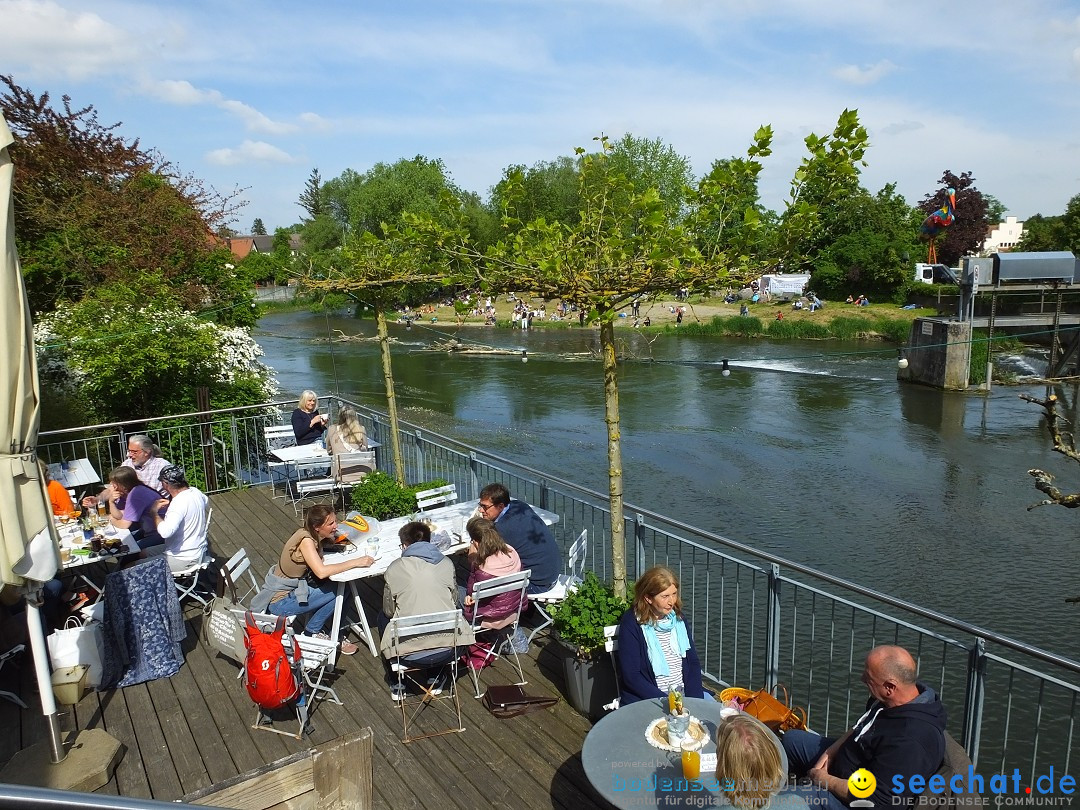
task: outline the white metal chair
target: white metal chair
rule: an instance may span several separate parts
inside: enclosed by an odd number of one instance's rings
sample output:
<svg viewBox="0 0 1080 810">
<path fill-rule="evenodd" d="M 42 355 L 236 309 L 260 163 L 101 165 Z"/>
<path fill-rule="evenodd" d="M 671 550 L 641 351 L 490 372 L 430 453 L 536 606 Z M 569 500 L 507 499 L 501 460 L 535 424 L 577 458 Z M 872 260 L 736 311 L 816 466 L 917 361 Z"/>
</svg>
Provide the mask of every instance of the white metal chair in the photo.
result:
<svg viewBox="0 0 1080 810">
<path fill-rule="evenodd" d="M 11 658 L 23 652 L 25 648 L 24 644 L 19 644 L 0 654 L 0 669 L 2 669 L 5 663 Z M 14 703 L 24 709 L 28 708 L 27 704 L 16 694 L 7 690 L 0 690 L 0 697 L 4 698 Z"/>
<path fill-rule="evenodd" d="M 457 502 L 458 498 L 455 484 L 450 484 L 444 486 L 422 491 L 416 493 L 416 497 L 418 509 L 422 512 L 434 507 L 451 505 Z"/>
<path fill-rule="evenodd" d="M 333 476 L 337 479 L 339 486 L 343 489 L 358 483 L 369 473 L 376 469 L 375 452 L 371 450 L 362 450 L 337 454 L 333 458 Z"/>
<path fill-rule="evenodd" d="M 568 573 L 560 575 L 551 588 L 544 592 L 529 594 L 529 599 L 542 617 L 542 621 L 528 636 L 530 642 L 543 629 L 551 625 L 553 620 L 548 611 L 549 608 L 563 601 L 569 593 L 575 590 L 581 584 L 588 550 L 587 539 L 587 530 L 583 529 L 571 546 L 568 555 Z"/>
<path fill-rule="evenodd" d="M 517 604 L 527 606 L 527 592 L 531 570 L 527 569 L 516 573 L 475 582 L 471 594 L 475 606 L 471 624 L 475 640 L 486 648 L 482 661 L 475 662 L 471 653 L 469 667 L 477 699 L 481 697 L 479 671 L 495 659 L 506 656 L 496 652 L 498 644 L 513 638 L 517 630 L 522 610 L 518 610 L 504 619 L 493 622 L 485 618 L 482 610 L 492 599 L 502 594 L 515 593 L 518 600 Z M 527 682 L 524 677 L 519 655 L 513 644 L 508 644 L 509 652 L 513 657 L 518 679 L 517 684 L 524 686 Z"/>
<path fill-rule="evenodd" d="M 290 425 L 273 425 L 264 427 L 264 440 L 267 453 L 278 449 L 295 446 L 295 435 Z M 272 490 L 272 495 L 276 496 L 276 482 L 281 479 L 287 486 L 288 478 L 289 463 L 268 457 L 267 465 L 270 475 Z"/>
<path fill-rule="evenodd" d="M 618 649 L 618 625 L 609 625 L 604 627 L 605 648 L 611 659 L 612 664 L 616 677 L 616 682 L 617 696 L 609 703 L 603 705 L 603 709 L 612 711 L 616 710 L 620 707 L 621 699 L 621 689 L 619 685 L 619 671 L 617 651 Z"/>
<path fill-rule="evenodd" d="M 234 554 L 219 570 L 219 574 L 222 584 L 222 594 L 229 597 L 230 601 L 236 604 L 246 604 L 251 597 L 258 592 L 260 587 L 253 570 L 245 548 L 240 548 Z M 246 573 L 250 586 L 243 580 Z"/>
<path fill-rule="evenodd" d="M 419 739 L 464 731 L 456 682 L 459 657 L 465 650 L 471 636 L 465 618 L 459 609 L 414 616 L 392 618 L 384 632 L 389 639 L 388 656 L 392 672 L 396 677 L 397 703 L 401 709 L 404 735 L 402 741 L 406 743 Z M 422 734 L 411 733 L 410 728 L 425 709 L 438 706 L 445 700 L 452 700 L 456 719 L 456 725 Z M 440 670 L 433 683 L 421 682 L 418 678 L 418 673 L 431 671 L 436 668 Z M 416 640 L 429 636 L 428 646 L 415 647 Z M 419 691 L 418 695 L 408 695 L 409 686 Z"/>
<path fill-rule="evenodd" d="M 329 493 L 336 493 L 341 487 L 340 483 L 334 472 L 331 459 L 327 458 L 301 462 L 294 464 L 297 474 L 297 479 L 292 485 L 294 511 L 299 515 L 303 510 L 303 505 L 305 500 Z M 314 476 L 305 477 L 305 473 L 314 473 Z M 331 474 L 325 475 L 328 470 Z"/>
</svg>

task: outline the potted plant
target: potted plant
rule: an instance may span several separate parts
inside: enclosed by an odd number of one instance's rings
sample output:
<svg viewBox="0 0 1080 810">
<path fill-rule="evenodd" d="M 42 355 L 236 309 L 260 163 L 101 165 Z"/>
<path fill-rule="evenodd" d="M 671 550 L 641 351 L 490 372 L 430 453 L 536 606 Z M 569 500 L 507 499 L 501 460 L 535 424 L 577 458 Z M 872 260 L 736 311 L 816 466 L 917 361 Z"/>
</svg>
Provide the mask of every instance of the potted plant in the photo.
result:
<svg viewBox="0 0 1080 810">
<path fill-rule="evenodd" d="M 557 640 L 562 649 L 563 668 L 568 700 L 572 706 L 580 712 L 594 718 L 603 714 L 603 706 L 618 696 L 615 670 L 605 648 L 604 627 L 616 624 L 629 606 L 625 600 L 617 596 L 609 585 L 602 583 L 592 571 L 586 573 L 584 581 L 551 611 Z"/>
<path fill-rule="evenodd" d="M 381 520 L 387 520 L 413 513 L 417 511 L 416 492 L 444 485 L 447 481 L 439 479 L 410 486 L 401 486 L 393 477 L 382 471 L 373 471 L 365 476 L 360 482 L 353 487 L 350 500 L 353 509 L 364 515 Z"/>
</svg>

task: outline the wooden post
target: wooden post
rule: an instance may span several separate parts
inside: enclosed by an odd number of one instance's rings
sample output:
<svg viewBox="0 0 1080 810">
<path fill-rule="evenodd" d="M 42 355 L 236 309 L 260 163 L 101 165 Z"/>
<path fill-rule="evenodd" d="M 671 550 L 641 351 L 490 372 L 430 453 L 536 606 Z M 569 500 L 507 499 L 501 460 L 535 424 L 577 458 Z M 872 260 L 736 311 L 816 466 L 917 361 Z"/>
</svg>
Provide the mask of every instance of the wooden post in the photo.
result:
<svg viewBox="0 0 1080 810">
<path fill-rule="evenodd" d="M 209 389 L 205 386 L 200 386 L 196 388 L 197 407 L 200 412 L 200 419 L 201 441 L 206 491 L 213 492 L 218 489 L 215 460 L 214 455 L 212 426 L 209 421 L 210 417 L 210 406 Z"/>
</svg>

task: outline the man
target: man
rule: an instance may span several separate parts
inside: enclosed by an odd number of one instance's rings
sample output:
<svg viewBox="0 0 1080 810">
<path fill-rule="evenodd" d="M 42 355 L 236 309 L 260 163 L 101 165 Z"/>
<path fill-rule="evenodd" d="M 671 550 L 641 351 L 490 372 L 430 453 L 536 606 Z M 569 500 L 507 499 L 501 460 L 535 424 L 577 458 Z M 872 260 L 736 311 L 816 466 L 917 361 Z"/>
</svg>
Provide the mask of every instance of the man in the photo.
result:
<svg viewBox="0 0 1080 810">
<path fill-rule="evenodd" d="M 110 483 L 105 491 L 109 509 L 110 521 L 116 527 L 130 529 L 139 547 L 144 549 L 162 542 L 156 528 L 156 514 L 162 494 L 140 482 L 134 470 L 129 467 L 121 466 L 114 469 L 110 474 Z"/>
<path fill-rule="evenodd" d="M 399 532 L 402 553 L 399 559 L 390 564 L 384 576 L 383 608 L 378 620 L 381 637 L 380 649 L 386 658 L 438 645 L 440 637 L 419 637 L 408 641 L 398 650 L 392 649 L 391 636 L 385 632 L 390 618 L 413 616 L 459 608 L 459 593 L 456 583 L 454 566 L 431 541 L 431 530 L 427 524 L 416 521 L 405 524 Z M 396 680 L 392 679 L 390 690 L 394 700 L 401 700 L 404 696 L 398 689 Z M 446 647 L 452 644 L 451 635 L 446 633 Z M 471 634 L 462 642 L 466 645 L 473 641 Z"/>
<path fill-rule="evenodd" d="M 149 550 L 151 555 L 163 552 L 172 571 L 182 571 L 203 559 L 208 549 L 208 497 L 196 488 L 190 486 L 181 467 L 170 465 L 161 471 L 160 480 L 171 498 L 157 500 L 153 512 L 157 533 L 163 542 Z"/>
<path fill-rule="evenodd" d="M 549 528 L 538 514 L 525 501 L 512 501 L 509 491 L 502 484 L 494 483 L 485 487 L 480 494 L 479 504 L 480 516 L 492 521 L 505 541 L 517 550 L 523 569 L 531 569 L 529 593 L 541 593 L 547 591 L 553 586 L 561 570 L 559 549 Z"/>
<path fill-rule="evenodd" d="M 807 731 L 788 731 L 782 739 L 792 772 L 798 777 L 807 776 L 813 781 L 811 805 L 826 805 L 833 810 L 843 810 L 855 796 L 849 795 L 847 779 L 860 767 L 868 770 L 875 776 L 876 788 L 869 798 L 877 808 L 893 805 L 893 777 L 899 775 L 907 786 L 911 777 L 916 774 L 928 778 L 938 770 L 944 758 L 946 710 L 934 690 L 916 680 L 916 664 L 910 653 L 901 647 L 888 645 L 874 648 L 866 657 L 862 679 L 870 693 L 866 712 L 844 736 L 837 740 L 826 739 Z M 904 792 L 904 801 L 909 804 L 913 798 L 911 792 Z"/>
<path fill-rule="evenodd" d="M 143 434 L 133 434 L 128 437 L 127 450 L 127 458 L 119 465 L 134 470 L 139 481 L 162 496 L 167 494 L 160 481 L 160 473 L 165 467 L 170 466 L 169 462 L 160 456 L 160 451 L 150 438 Z M 95 496 L 86 496 L 81 502 L 83 506 L 91 509 L 95 508 L 97 503 L 107 503 L 111 494 L 111 490 L 107 487 Z"/>
</svg>

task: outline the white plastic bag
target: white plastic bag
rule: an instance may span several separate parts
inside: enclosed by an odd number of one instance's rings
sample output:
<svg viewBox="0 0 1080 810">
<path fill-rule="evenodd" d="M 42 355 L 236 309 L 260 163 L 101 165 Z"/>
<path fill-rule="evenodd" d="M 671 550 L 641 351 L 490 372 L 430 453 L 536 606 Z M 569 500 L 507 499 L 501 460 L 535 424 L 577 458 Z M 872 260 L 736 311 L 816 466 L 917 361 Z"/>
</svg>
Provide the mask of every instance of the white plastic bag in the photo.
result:
<svg viewBox="0 0 1080 810">
<path fill-rule="evenodd" d="M 50 634 L 47 639 L 51 663 L 53 670 L 61 669 L 78 665 L 88 666 L 87 684 L 96 689 L 101 683 L 102 673 L 103 639 L 101 622 L 92 621 L 82 626 L 75 617 L 70 617 L 65 627 Z"/>
</svg>

